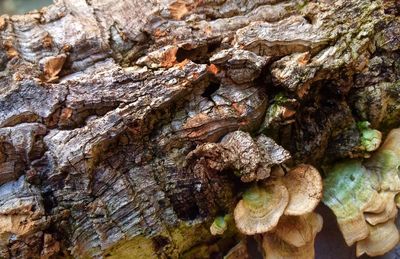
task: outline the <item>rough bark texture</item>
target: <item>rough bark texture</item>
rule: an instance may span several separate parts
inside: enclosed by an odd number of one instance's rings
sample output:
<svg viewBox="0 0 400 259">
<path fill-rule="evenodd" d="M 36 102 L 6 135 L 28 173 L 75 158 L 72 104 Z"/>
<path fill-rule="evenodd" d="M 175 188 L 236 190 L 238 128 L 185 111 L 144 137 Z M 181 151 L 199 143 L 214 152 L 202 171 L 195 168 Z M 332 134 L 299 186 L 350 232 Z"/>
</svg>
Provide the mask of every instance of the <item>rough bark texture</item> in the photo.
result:
<svg viewBox="0 0 400 259">
<path fill-rule="evenodd" d="M 287 163 L 310 163 L 319 168 L 340 158 L 365 156 L 356 122 L 367 119 L 376 128 L 384 131 L 399 126 L 400 104 L 400 4 L 395 0 L 282 1 L 278 0 L 243 1 L 93 0 L 59 0 L 53 5 L 23 16 L 0 16 L 0 258 L 98 257 L 135 258 L 214 256 L 221 256 L 234 245 L 237 234 L 229 232 L 221 238 L 211 237 L 208 228 L 215 215 L 232 211 L 244 186 L 240 179 L 261 179 L 268 176 L 271 165 L 283 162 L 282 146 L 290 152 L 293 159 Z M 282 157 L 269 157 L 266 164 L 262 163 L 266 150 L 277 151 Z M 220 141 L 225 135 L 238 130 L 234 137 Z M 233 173 L 240 169 L 239 177 Z"/>
</svg>

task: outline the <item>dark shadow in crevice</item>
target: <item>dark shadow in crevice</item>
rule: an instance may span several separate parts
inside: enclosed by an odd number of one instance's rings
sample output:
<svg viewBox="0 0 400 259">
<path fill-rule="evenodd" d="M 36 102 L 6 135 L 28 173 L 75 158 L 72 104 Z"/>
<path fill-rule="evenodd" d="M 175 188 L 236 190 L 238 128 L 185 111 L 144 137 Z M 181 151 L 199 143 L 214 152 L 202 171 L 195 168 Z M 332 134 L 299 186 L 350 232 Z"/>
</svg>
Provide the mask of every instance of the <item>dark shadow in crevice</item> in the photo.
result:
<svg viewBox="0 0 400 259">
<path fill-rule="evenodd" d="M 219 49 L 221 46 L 221 41 L 220 39 L 216 39 L 209 42 L 205 45 L 201 45 L 195 48 L 190 49 L 188 48 L 180 47 L 177 52 L 176 55 L 176 60 L 177 62 L 181 62 L 187 59 L 199 64 L 209 64 L 209 59 L 215 51 Z"/>
<path fill-rule="evenodd" d="M 203 97 L 209 98 L 211 99 L 212 94 L 213 94 L 220 88 L 220 84 L 219 82 L 215 82 L 211 81 L 210 84 L 209 84 L 201 95 Z"/>
</svg>

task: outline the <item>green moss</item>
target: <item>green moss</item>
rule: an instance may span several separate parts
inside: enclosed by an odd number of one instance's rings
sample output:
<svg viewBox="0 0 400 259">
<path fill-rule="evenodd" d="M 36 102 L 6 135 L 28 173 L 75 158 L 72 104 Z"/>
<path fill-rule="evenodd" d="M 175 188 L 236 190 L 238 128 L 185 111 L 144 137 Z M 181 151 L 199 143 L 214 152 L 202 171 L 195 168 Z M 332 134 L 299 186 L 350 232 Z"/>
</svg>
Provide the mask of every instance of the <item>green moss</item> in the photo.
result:
<svg viewBox="0 0 400 259">
<path fill-rule="evenodd" d="M 147 258 L 149 259 L 154 258 L 158 258 L 158 257 L 154 248 L 152 240 L 142 236 L 139 236 L 127 241 L 119 243 L 109 251 L 105 253 L 107 258 L 114 259 L 128 259 L 135 258 L 139 259 L 143 258 L 143 259 Z"/>
<path fill-rule="evenodd" d="M 168 245 L 162 249 L 162 253 L 172 258 L 179 258 L 181 255 L 190 251 L 196 247 L 214 238 L 210 233 L 207 227 L 207 222 L 199 222 L 190 224 L 183 222 L 176 227 L 168 229 L 158 235 L 168 240 Z M 159 258 L 160 255 L 156 252 L 160 252 L 152 238 L 143 236 L 137 236 L 129 240 L 121 241 L 103 253 L 106 258 L 124 259 L 139 258 Z"/>
<path fill-rule="evenodd" d="M 263 124 L 261 126 L 259 132 L 264 132 L 275 122 L 280 120 L 282 114 L 285 110 L 285 109 L 284 105 L 292 101 L 288 97 L 283 94 L 285 93 L 279 93 L 273 97 L 273 103 L 268 107 Z"/>
</svg>

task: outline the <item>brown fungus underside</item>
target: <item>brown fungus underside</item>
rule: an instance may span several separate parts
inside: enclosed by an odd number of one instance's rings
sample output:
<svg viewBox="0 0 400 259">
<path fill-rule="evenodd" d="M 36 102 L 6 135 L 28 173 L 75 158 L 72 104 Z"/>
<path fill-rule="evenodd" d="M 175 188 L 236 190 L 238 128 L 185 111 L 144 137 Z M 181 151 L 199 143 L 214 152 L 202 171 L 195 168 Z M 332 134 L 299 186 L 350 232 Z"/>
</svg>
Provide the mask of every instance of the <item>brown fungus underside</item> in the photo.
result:
<svg viewBox="0 0 400 259">
<path fill-rule="evenodd" d="M 399 155 L 395 145 L 398 133 L 393 133 L 382 146 L 387 151 L 370 153 L 378 144 L 374 129 L 381 131 L 384 137 L 390 130 L 399 126 L 400 106 L 400 38 L 399 3 L 395 0 L 304 1 L 300 0 L 224 1 L 170 0 L 160 1 L 118 0 L 56 0 L 53 5 L 24 15 L 1 15 L 0 23 L 0 258 L 173 258 L 208 258 L 215 255 L 246 256 L 248 244 L 243 245 L 241 230 L 250 234 L 269 231 L 255 236 L 258 248 L 265 257 L 281 256 L 313 258 L 315 236 L 320 227 L 305 225 L 295 230 L 287 221 L 288 216 L 301 221 L 303 217 L 320 218 L 312 211 L 321 198 L 320 174 L 329 177 L 325 169 L 345 158 L 359 159 L 367 172 L 384 172 L 379 183 L 368 184 L 359 181 L 377 200 L 373 203 L 360 193 L 354 216 L 363 219 L 362 240 L 355 240 L 358 254 L 382 254 L 393 247 L 397 237 L 392 222 L 396 209 L 392 203 L 382 204 L 398 190 L 399 182 L 394 177 L 393 159 Z M 215 217 L 229 215 L 234 220 L 217 229 L 220 236 L 212 236 L 209 230 Z M 236 217 L 248 221 L 235 222 L 235 208 L 239 203 L 245 213 Z M 377 242 L 386 230 L 392 239 L 385 243 Z M 259 195 L 243 195 L 251 188 L 259 188 Z M 293 231 L 304 232 L 307 242 L 299 240 Z M 305 175 L 296 173 L 304 164 L 310 169 Z M 370 128 L 360 129 L 358 122 L 370 122 Z M 310 201 L 309 207 L 298 203 L 303 197 Z M 243 206 L 242 195 L 252 206 Z M 279 235 L 288 230 L 290 239 Z"/>
</svg>

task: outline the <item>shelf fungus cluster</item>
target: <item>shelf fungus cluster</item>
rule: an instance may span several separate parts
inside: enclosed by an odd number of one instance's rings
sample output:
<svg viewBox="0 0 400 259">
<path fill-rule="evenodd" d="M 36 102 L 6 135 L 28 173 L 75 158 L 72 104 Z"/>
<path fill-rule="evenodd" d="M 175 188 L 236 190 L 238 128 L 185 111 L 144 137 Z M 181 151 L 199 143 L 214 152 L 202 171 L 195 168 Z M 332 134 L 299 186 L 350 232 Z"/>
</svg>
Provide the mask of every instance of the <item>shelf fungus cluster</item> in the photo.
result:
<svg viewBox="0 0 400 259">
<path fill-rule="evenodd" d="M 249 188 L 243 192 L 241 200 L 237 204 L 233 211 L 233 217 L 236 228 L 240 233 L 251 236 L 256 235 L 260 240 L 260 245 L 263 249 L 265 258 L 314 258 L 314 240 L 317 233 L 321 230 L 323 221 L 321 216 L 313 211 L 322 198 L 322 179 L 317 169 L 310 165 L 300 164 L 285 173 L 281 164 L 290 158 L 289 153 L 268 137 L 261 135 L 253 139 L 248 133 L 237 131 L 225 136 L 220 143 L 209 143 L 198 146 L 189 156 L 189 160 L 196 159 L 195 166 L 206 166 L 209 170 L 222 171 L 234 170 L 243 182 L 252 182 Z M 228 215 L 216 217 L 210 228 L 210 232 L 214 235 L 222 235 L 231 226 Z"/>
<path fill-rule="evenodd" d="M 400 163 L 400 129 L 394 129 L 388 135 L 385 141 L 377 151 L 369 158 L 364 161 L 356 160 L 350 160 L 339 163 L 329 170 L 326 178 L 324 181 L 324 195 L 323 202 L 332 209 L 337 219 L 339 227 L 348 246 L 356 244 L 356 252 L 358 257 L 364 254 L 371 256 L 382 255 L 394 248 L 399 243 L 399 232 L 394 222 L 398 211 L 396 204 L 395 197 L 400 191 L 399 167 Z"/>
<path fill-rule="evenodd" d="M 313 211 L 320 201 L 322 197 L 322 180 L 318 171 L 313 166 L 302 164 L 295 167 L 285 175 L 274 173 L 267 180 L 255 184 L 243 193 L 242 199 L 239 201 L 234 210 L 234 217 L 236 226 L 239 231 L 246 235 L 250 235 L 261 234 L 262 246 L 265 258 L 314 258 L 314 240 L 317 234 L 322 228 L 322 217 Z"/>
</svg>

